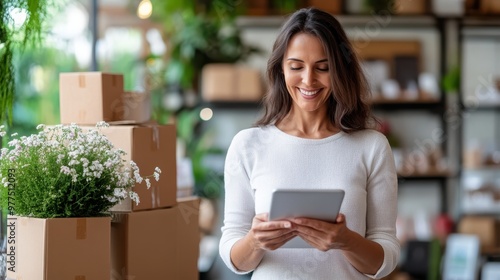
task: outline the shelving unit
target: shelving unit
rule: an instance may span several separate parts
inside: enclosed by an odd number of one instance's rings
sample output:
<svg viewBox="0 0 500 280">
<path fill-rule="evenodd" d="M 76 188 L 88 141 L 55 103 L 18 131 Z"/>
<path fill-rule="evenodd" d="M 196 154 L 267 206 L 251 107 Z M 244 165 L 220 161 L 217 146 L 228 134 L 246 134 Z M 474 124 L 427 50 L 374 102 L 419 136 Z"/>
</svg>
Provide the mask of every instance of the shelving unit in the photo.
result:
<svg viewBox="0 0 500 280">
<path fill-rule="evenodd" d="M 490 102 L 472 106 L 467 106 L 460 97 L 456 100 L 442 91 L 439 98 L 423 98 L 412 100 L 403 98 L 387 99 L 378 97 L 372 100 L 372 107 L 375 112 L 387 115 L 406 116 L 410 118 L 417 115 L 428 115 L 438 124 L 433 128 L 442 130 L 445 141 L 437 142 L 441 147 L 444 155 L 457 165 L 444 170 L 430 170 L 424 173 L 398 173 L 398 180 L 401 190 L 408 188 L 414 189 L 439 187 L 439 212 L 449 214 L 454 219 L 464 214 L 464 205 L 462 200 L 464 176 L 471 172 L 482 173 L 487 172 L 498 174 L 498 185 L 500 189 L 500 167 L 496 168 L 491 167 L 474 170 L 462 168 L 463 134 L 461 125 L 468 114 L 485 113 L 497 114 L 497 126 L 496 139 L 500 144 L 500 100 L 498 105 Z M 439 82 L 446 71 L 454 62 L 454 55 L 458 60 L 463 48 L 454 49 L 457 42 L 461 45 L 465 36 L 481 37 L 492 36 L 500 37 L 500 18 L 492 16 L 486 17 L 467 16 L 463 18 L 444 18 L 427 15 L 419 16 L 397 16 L 391 15 L 390 19 L 361 15 L 340 15 L 336 16 L 352 38 L 364 39 L 363 35 L 369 34 L 368 40 L 374 40 L 379 37 L 379 33 L 388 30 L 395 30 L 397 34 L 391 38 L 396 38 L 400 34 L 405 39 L 413 37 L 403 33 L 412 32 L 425 32 L 431 30 L 436 34 L 432 39 L 434 43 L 431 48 L 424 49 L 424 53 L 430 49 L 434 50 L 438 55 L 429 60 Z M 275 30 L 280 27 L 284 20 L 284 16 L 266 16 L 264 17 L 239 17 L 238 22 L 240 28 L 268 32 L 270 38 L 274 38 Z M 468 214 L 500 216 L 500 206 L 476 211 L 468 211 Z M 409 126 L 399 126 L 398 131 L 412 132 L 413 128 Z M 492 249 L 482 254 L 500 254 L 500 249 Z M 420 210 L 424 205 L 418 205 Z"/>
<path fill-rule="evenodd" d="M 460 144 L 462 156 L 462 161 L 464 168 L 460 170 L 460 190 L 459 194 L 460 216 L 472 215 L 500 217 L 500 164 L 490 165 L 486 164 L 485 153 L 500 153 L 499 143 L 500 139 L 500 60 L 497 55 L 500 50 L 500 18 L 491 16 L 481 17 L 470 16 L 462 19 L 459 26 L 461 66 L 462 75 L 461 92 L 459 99 L 462 117 L 462 123 L 460 136 L 461 140 Z M 478 125 L 482 125 L 482 131 L 477 131 Z M 498 85 L 494 84 L 494 80 L 498 81 Z"/>
</svg>

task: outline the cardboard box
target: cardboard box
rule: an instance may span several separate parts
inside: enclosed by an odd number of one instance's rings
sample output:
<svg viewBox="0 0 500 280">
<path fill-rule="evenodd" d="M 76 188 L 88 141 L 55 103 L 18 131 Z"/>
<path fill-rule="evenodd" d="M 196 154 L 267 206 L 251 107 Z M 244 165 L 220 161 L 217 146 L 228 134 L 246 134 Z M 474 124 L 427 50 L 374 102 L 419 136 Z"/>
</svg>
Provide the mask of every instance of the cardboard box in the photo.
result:
<svg viewBox="0 0 500 280">
<path fill-rule="evenodd" d="M 191 197 L 180 200 L 175 207 L 169 208 L 127 213 L 115 213 L 112 224 L 111 235 L 112 252 L 111 256 L 111 280 L 134 279 L 181 279 L 185 280 L 198 279 L 199 275 L 197 264 L 199 253 L 199 245 L 198 208 L 199 202 L 198 198 Z"/>
<path fill-rule="evenodd" d="M 176 257 L 175 253 L 176 247 L 176 214 L 173 208 L 165 208 L 146 211 L 127 213 L 115 213 L 113 219 L 111 230 L 111 280 L 134 279 L 179 279 L 172 276 L 176 274 Z"/>
<path fill-rule="evenodd" d="M 394 6 L 397 14 L 405 14 L 412 15 L 423 14 L 427 13 L 427 4 L 428 4 L 426 0 L 397 0 L 394 2 Z"/>
<path fill-rule="evenodd" d="M 128 162 L 133 161 L 138 165 L 142 176 L 153 174 L 155 167 L 159 167 L 162 171 L 158 182 L 151 178 L 151 188 L 147 189 L 145 181 L 138 185 L 137 183 L 133 190 L 139 195 L 140 203 L 137 205 L 129 199 L 125 200 L 111 208 L 111 211 L 126 212 L 169 207 L 176 205 L 177 184 L 176 173 L 176 130 L 175 125 L 167 125 L 145 124 L 143 125 L 126 125 L 110 126 L 106 128 L 101 128 L 100 132 L 108 138 L 116 148 L 119 148 L 127 152 L 123 159 Z"/>
<path fill-rule="evenodd" d="M 207 64 L 202 70 L 202 95 L 204 100 L 209 102 L 224 101 L 242 101 L 255 102 L 260 101 L 263 95 L 263 91 L 261 78 L 259 70 L 247 67 L 239 66 L 233 64 L 215 63 L 213 64 Z"/>
<path fill-rule="evenodd" d="M 245 1 L 246 7 L 245 6 L 246 14 L 254 16 L 261 16 L 268 15 L 270 6 L 269 0 L 255 0 L 251 1 Z"/>
<path fill-rule="evenodd" d="M 123 93 L 123 104 L 122 108 L 123 112 L 123 121 L 135 124 L 139 124 L 148 122 L 151 118 L 151 98 L 149 93 L 141 92 L 127 92 L 127 91 Z"/>
<path fill-rule="evenodd" d="M 490 14 L 495 15 L 500 14 L 500 1 L 496 0 L 481 0 L 480 5 L 482 14 Z"/>
<path fill-rule="evenodd" d="M 198 262 L 200 247 L 199 209 L 200 201 L 198 197 L 186 197 L 177 199 L 177 206 L 175 207 L 177 219 L 177 226 L 176 259 L 178 263 L 178 277 L 174 279 L 190 280 L 199 278 Z"/>
<path fill-rule="evenodd" d="M 327 0 L 329 1 L 321 0 L 309 0 L 308 2 L 309 6 L 315 7 L 316 8 L 321 9 L 329 13 L 334 15 L 343 13 L 342 12 L 342 2 L 344 1 L 338 0 Z"/>
<path fill-rule="evenodd" d="M 458 232 L 464 234 L 470 234 L 478 236 L 483 251 L 488 249 L 500 247 L 500 222 L 495 219 L 495 217 L 481 216 L 466 216 L 461 219 L 458 228 Z"/>
<path fill-rule="evenodd" d="M 102 121 L 110 122 L 123 120 L 123 110 L 119 109 L 123 101 L 123 75 L 98 72 L 77 72 L 73 73 L 60 73 L 60 78 L 59 82 L 60 90 L 60 121 L 64 124 L 74 123 L 95 125 L 97 122 Z"/>
<path fill-rule="evenodd" d="M 16 252 L 16 260 L 15 269 L 7 275 L 8 279 L 28 280 L 59 280 L 76 279 L 80 280 L 91 279 L 110 279 L 110 217 L 92 218 L 59 218 L 45 219 L 18 217 L 17 221 Z"/>
</svg>

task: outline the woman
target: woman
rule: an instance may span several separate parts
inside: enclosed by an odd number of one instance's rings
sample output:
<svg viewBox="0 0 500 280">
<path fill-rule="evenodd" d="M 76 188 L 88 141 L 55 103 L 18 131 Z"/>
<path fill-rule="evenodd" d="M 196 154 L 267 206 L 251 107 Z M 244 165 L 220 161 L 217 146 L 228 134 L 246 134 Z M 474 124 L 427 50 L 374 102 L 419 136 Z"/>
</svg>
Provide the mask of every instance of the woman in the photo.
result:
<svg viewBox="0 0 500 280">
<path fill-rule="evenodd" d="M 296 11 L 283 26 L 276 40 L 268 63 L 267 72 L 270 88 L 265 100 L 265 112 L 257 127 L 241 131 L 234 138 L 228 150 L 225 168 L 225 214 L 220 245 L 221 257 L 230 269 L 239 274 L 253 272 L 252 279 L 360 279 L 385 277 L 395 268 L 399 257 L 399 243 L 396 237 L 395 226 L 397 207 L 397 178 L 390 146 L 383 135 L 367 127 L 373 124 L 366 98 L 369 94 L 367 84 L 357 59 L 342 27 L 334 17 L 318 9 L 310 8 Z M 281 188 L 322 188 L 343 189 L 346 195 L 335 223 L 305 218 L 269 222 L 268 217 L 271 190 Z M 293 249 L 279 247 L 297 235 L 315 248 Z"/>
</svg>

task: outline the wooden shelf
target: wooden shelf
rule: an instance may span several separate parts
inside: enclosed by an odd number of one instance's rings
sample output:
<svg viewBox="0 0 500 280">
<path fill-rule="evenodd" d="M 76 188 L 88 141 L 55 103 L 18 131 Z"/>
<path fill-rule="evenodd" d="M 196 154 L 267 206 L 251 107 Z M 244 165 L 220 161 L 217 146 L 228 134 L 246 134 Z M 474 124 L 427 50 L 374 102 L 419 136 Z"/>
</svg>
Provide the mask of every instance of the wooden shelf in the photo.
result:
<svg viewBox="0 0 500 280">
<path fill-rule="evenodd" d="M 497 248 L 482 248 L 481 250 L 481 254 L 484 255 L 490 256 L 493 255 L 500 255 L 500 247 L 495 247 Z"/>
<path fill-rule="evenodd" d="M 481 208 L 477 207 L 473 207 L 463 208 L 462 213 L 464 215 L 485 215 L 500 216 L 500 205 L 495 205 L 492 207 L 485 207 Z"/>
<path fill-rule="evenodd" d="M 466 167 L 463 169 L 465 173 L 466 172 L 499 172 L 500 170 L 500 165 L 484 165 L 474 168 Z"/>
<path fill-rule="evenodd" d="M 213 101 L 211 102 L 204 102 L 199 105 L 201 107 L 207 107 L 213 109 L 244 109 L 255 110 L 259 110 L 263 108 L 261 103 L 260 102 L 250 101 Z"/>
<path fill-rule="evenodd" d="M 399 179 L 421 180 L 427 180 L 444 179 L 448 178 L 452 176 L 451 172 L 447 170 L 441 171 L 436 170 L 434 171 L 430 171 L 423 173 L 416 172 L 410 173 L 398 172 L 398 175 Z"/>
<path fill-rule="evenodd" d="M 497 15 L 467 15 L 466 17 L 462 18 L 462 24 L 466 27 L 496 27 L 500 26 L 500 17 Z"/>
<path fill-rule="evenodd" d="M 464 110 L 468 111 L 466 112 L 483 111 L 495 111 L 500 110 L 500 103 L 496 102 L 491 102 L 493 103 L 486 103 L 474 105 L 470 105 L 464 104 L 462 105 Z"/>
<path fill-rule="evenodd" d="M 402 97 L 394 99 L 389 99 L 381 97 L 376 97 L 372 99 L 371 103 L 375 105 L 380 104 L 428 104 L 432 105 L 439 104 L 441 99 L 425 97 L 416 99 L 411 99 Z"/>
<path fill-rule="evenodd" d="M 374 24 L 385 27 L 412 28 L 435 27 L 437 23 L 436 17 L 429 15 L 392 15 L 388 16 L 382 15 L 378 16 L 368 15 L 350 15 L 342 14 L 340 15 L 334 15 L 344 27 L 361 27 L 365 28 L 365 26 Z M 237 25 L 240 27 L 245 27 L 274 28 L 279 27 L 284 23 L 287 18 L 287 15 L 267 15 L 265 16 L 239 16 L 237 20 Z"/>
<path fill-rule="evenodd" d="M 380 97 L 376 97 L 371 100 L 371 104 L 374 109 L 389 110 L 411 110 L 413 109 L 418 110 L 422 110 L 441 111 L 443 107 L 443 104 L 440 99 L 430 98 L 408 99 L 403 97 L 394 99 L 388 99 Z"/>
</svg>

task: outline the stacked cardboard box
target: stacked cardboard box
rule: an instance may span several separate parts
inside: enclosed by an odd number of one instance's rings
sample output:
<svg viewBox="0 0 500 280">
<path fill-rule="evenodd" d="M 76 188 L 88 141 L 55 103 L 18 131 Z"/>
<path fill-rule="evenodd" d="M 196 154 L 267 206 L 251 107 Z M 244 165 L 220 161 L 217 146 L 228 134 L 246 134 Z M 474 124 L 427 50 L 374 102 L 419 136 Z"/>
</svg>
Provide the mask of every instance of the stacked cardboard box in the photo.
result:
<svg viewBox="0 0 500 280">
<path fill-rule="evenodd" d="M 84 129 L 95 128 L 95 124 L 101 121 L 107 121 L 111 126 L 99 129 L 116 147 L 125 151 L 124 161 L 134 161 L 140 169 L 142 175 L 151 175 L 157 166 L 162 170 L 159 182 L 151 179 L 151 187 L 147 188 L 146 183 L 136 184 L 134 190 L 139 196 L 141 202 L 137 205 L 128 199 L 110 209 L 112 213 L 111 232 L 109 232 L 109 217 L 103 221 L 108 223 L 107 240 L 99 240 L 95 238 L 93 223 L 94 219 L 80 219 L 76 226 L 72 222 L 58 223 L 45 223 L 37 221 L 18 221 L 22 225 L 29 223 L 37 225 L 40 230 L 37 238 L 33 239 L 33 234 L 23 234 L 19 225 L 16 244 L 32 244 L 18 247 L 30 250 L 40 247 L 40 253 L 36 256 L 42 258 L 39 271 L 44 271 L 44 278 L 36 278 L 33 273 L 33 267 L 25 266 L 25 270 L 8 276 L 13 279 L 38 279 L 42 280 L 77 279 L 198 279 L 199 229 L 198 222 L 199 200 L 193 196 L 177 202 L 176 157 L 176 132 L 175 125 L 158 125 L 150 120 L 150 98 L 146 95 L 133 92 L 125 92 L 123 86 L 123 75 L 98 72 L 60 73 L 60 100 L 61 124 L 76 123 Z M 85 240 L 86 252 L 99 255 L 92 258 L 99 261 L 99 272 L 89 260 L 88 254 L 80 257 L 77 262 L 62 251 L 48 252 L 44 244 L 49 241 L 64 244 L 56 248 L 76 248 L 82 244 L 81 240 Z M 22 250 L 18 252 L 19 264 L 28 264 Z M 84 262 L 91 265 L 65 265 L 69 261 L 74 264 Z M 50 267 L 60 267 L 51 271 Z M 61 271 L 66 274 L 56 276 Z M 47 271 L 53 274 L 49 278 Z M 106 248 L 105 252 L 98 248 Z"/>
<path fill-rule="evenodd" d="M 15 230 L 15 240 L 9 240 L 9 246 L 16 245 L 15 252 L 7 259 L 13 262 L 7 262 L 7 280 L 13 280 L 53 280 L 76 279 L 109 279 L 110 256 L 110 217 L 82 218 L 62 218 L 44 219 L 24 217 L 17 217 L 13 226 Z"/>
<path fill-rule="evenodd" d="M 199 199 L 195 197 L 189 197 L 178 201 L 176 207 L 126 213 L 114 213 L 111 231 L 111 280 L 132 279 L 198 279 L 199 275 L 197 267 L 200 237 L 198 221 L 199 205 Z"/>
<path fill-rule="evenodd" d="M 176 132 L 175 125 L 158 125 L 150 121 L 150 101 L 149 96 L 123 90 L 123 75 L 94 72 L 89 73 L 62 73 L 60 77 L 61 122 L 66 123 L 75 122 L 82 125 L 93 125 L 100 121 L 107 121 L 111 126 L 99 129 L 116 147 L 125 151 L 124 161 L 133 161 L 138 165 L 143 175 L 151 174 L 157 166 L 162 170 L 159 182 L 152 180 L 149 190 L 144 182 L 135 185 L 134 190 L 139 196 L 141 202 L 137 205 L 128 199 L 112 208 L 113 216 L 111 231 L 111 279 L 198 279 L 197 264 L 199 245 L 198 212 L 198 199 L 192 198 L 177 203 L 176 140 Z M 189 220 L 180 219 L 187 207 L 190 214 Z"/>
<path fill-rule="evenodd" d="M 249 67 L 237 66 L 232 64 L 220 63 L 212 63 L 203 67 L 202 72 L 202 96 L 205 101 L 210 102 L 259 102 L 263 95 L 262 79 L 259 70 Z"/>
</svg>

